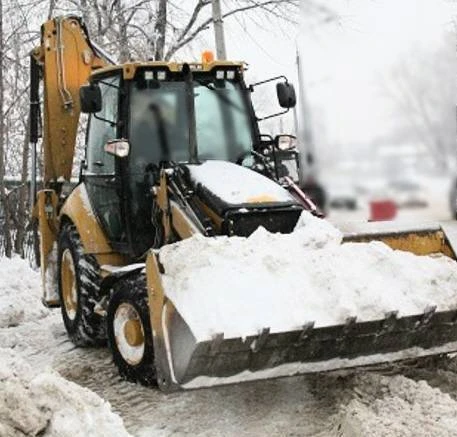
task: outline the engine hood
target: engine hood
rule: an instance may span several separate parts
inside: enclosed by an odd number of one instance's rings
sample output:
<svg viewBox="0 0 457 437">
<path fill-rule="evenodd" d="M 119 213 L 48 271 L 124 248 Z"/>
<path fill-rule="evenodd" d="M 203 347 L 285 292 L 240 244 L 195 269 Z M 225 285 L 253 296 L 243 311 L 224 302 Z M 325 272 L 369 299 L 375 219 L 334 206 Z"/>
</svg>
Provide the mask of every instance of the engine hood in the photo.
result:
<svg viewBox="0 0 457 437">
<path fill-rule="evenodd" d="M 228 206 L 235 207 L 253 206 L 261 204 L 266 205 L 275 205 L 279 206 L 296 202 L 290 193 L 278 184 L 270 179 L 256 172 L 241 166 L 225 161 L 207 161 L 198 165 L 187 165 L 190 175 L 191 181 L 196 190 L 201 193 L 217 199 L 222 203 Z"/>
<path fill-rule="evenodd" d="M 219 234 L 228 235 L 248 236 L 260 226 L 271 232 L 289 233 L 293 230 L 302 211 L 302 207 L 288 191 L 275 182 L 260 174 L 244 167 L 226 161 L 207 161 L 198 165 L 187 165 L 190 181 L 196 197 L 203 205 L 203 212 L 209 214 Z"/>
</svg>

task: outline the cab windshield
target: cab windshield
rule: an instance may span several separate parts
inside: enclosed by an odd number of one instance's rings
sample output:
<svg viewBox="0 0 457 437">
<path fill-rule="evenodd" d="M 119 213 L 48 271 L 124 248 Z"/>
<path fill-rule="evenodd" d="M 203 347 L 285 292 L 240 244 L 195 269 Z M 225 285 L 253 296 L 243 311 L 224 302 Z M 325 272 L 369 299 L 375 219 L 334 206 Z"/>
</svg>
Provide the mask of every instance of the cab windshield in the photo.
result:
<svg viewBox="0 0 457 437">
<path fill-rule="evenodd" d="M 248 114 L 248 110 L 239 87 L 232 82 L 225 81 L 223 86 L 217 86 L 212 82 L 196 82 L 194 88 L 198 153 L 200 160 L 217 159 L 235 162 L 241 156 L 252 149 L 252 132 Z"/>
<path fill-rule="evenodd" d="M 181 81 L 157 81 L 149 83 L 144 81 L 140 83 L 134 82 L 131 91 L 130 133 L 131 153 L 131 163 L 136 167 L 143 167 L 150 163 L 158 163 L 165 160 L 180 162 L 189 161 L 189 115 L 186 100 L 186 84 Z M 244 99 L 240 85 L 232 81 L 217 81 L 194 78 L 194 94 L 196 135 L 199 160 L 224 160 L 234 162 L 252 149 L 253 135 L 249 118 L 249 110 Z"/>
</svg>

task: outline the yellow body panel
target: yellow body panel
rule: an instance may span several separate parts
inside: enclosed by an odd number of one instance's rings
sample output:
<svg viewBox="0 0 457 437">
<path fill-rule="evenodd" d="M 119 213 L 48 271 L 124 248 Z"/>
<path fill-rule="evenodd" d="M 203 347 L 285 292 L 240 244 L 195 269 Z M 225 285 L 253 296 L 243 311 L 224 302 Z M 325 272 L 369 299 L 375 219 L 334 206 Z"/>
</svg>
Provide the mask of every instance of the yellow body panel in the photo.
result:
<svg viewBox="0 0 457 437">
<path fill-rule="evenodd" d="M 200 233 L 199 229 L 195 226 L 183 210 L 174 202 L 170 202 L 170 206 L 173 228 L 182 240 L 190 237 L 196 234 Z"/>
<path fill-rule="evenodd" d="M 150 251 L 147 257 L 146 264 L 147 288 L 150 313 L 150 320 L 153 336 L 155 355 L 155 361 L 157 376 L 157 382 L 160 388 L 165 391 L 170 391 L 173 385 L 176 381 L 173 371 L 173 358 L 169 348 L 168 327 L 173 316 L 176 310 L 173 304 L 165 296 L 158 259 L 154 253 Z"/>
<path fill-rule="evenodd" d="M 204 202 L 197 198 L 195 202 L 203 211 L 205 214 L 211 221 L 214 225 L 217 231 L 220 232 L 222 228 L 223 220 L 223 218 L 221 217 L 207 205 Z"/>
<path fill-rule="evenodd" d="M 113 251 L 111 246 L 103 231 L 101 226 L 92 210 L 85 185 L 81 184 L 73 190 L 73 191 L 67 199 L 60 212 L 60 218 L 67 217 L 76 227 L 80 236 L 85 253 L 94 254 L 99 265 L 110 264 L 110 265 L 121 266 L 127 264 L 127 258 Z"/>
<path fill-rule="evenodd" d="M 277 198 L 269 194 L 263 194 L 261 195 L 253 196 L 246 199 L 246 202 L 249 203 L 255 204 L 256 203 L 266 203 L 277 202 L 278 200 Z"/>
<path fill-rule="evenodd" d="M 164 227 L 165 239 L 166 243 L 173 240 L 173 230 L 181 240 L 196 234 L 201 233 L 186 213 L 178 204 L 178 203 L 169 199 L 169 189 L 166 172 L 162 170 L 160 177 L 160 184 L 156 191 L 156 201 L 163 213 L 162 222 Z"/>
<path fill-rule="evenodd" d="M 413 253 L 417 255 L 425 255 L 438 254 L 440 253 L 449 257 L 455 259 L 455 255 L 446 239 L 443 231 L 436 231 L 432 232 L 406 232 L 394 234 L 374 235 L 357 235 L 349 237 L 344 241 L 370 242 L 368 241 L 382 241 L 393 249 L 405 251 Z"/>
<path fill-rule="evenodd" d="M 162 335 L 161 322 L 161 311 L 165 300 L 165 296 L 161 280 L 161 276 L 156 255 L 151 250 L 147 256 L 146 265 L 146 272 L 148 292 L 148 297 L 150 310 L 150 320 L 154 335 Z"/>
<path fill-rule="evenodd" d="M 52 280 L 56 273 L 56 264 L 53 260 L 53 255 L 56 251 L 56 241 L 58 237 L 58 219 L 57 214 L 58 198 L 54 190 L 42 190 L 37 193 L 37 199 L 33 213 L 34 217 L 38 219 L 40 257 L 40 266 L 43 294 L 44 301 L 49 305 L 57 305 L 59 300 L 56 286 L 56 282 Z"/>
</svg>

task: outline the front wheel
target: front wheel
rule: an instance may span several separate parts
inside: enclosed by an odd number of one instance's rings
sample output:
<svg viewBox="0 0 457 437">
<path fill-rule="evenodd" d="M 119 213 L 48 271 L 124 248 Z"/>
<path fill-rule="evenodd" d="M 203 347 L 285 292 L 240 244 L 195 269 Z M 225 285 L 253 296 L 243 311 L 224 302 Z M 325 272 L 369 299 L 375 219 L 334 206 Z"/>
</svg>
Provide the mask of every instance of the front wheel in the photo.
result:
<svg viewBox="0 0 457 437">
<path fill-rule="evenodd" d="M 141 275 L 134 278 L 123 279 L 114 286 L 114 291 L 109 303 L 107 317 L 107 326 L 108 340 L 114 362 L 117 367 L 122 378 L 132 382 L 138 382 L 146 386 L 156 385 L 156 373 L 154 361 L 154 351 L 145 277 Z"/>
</svg>

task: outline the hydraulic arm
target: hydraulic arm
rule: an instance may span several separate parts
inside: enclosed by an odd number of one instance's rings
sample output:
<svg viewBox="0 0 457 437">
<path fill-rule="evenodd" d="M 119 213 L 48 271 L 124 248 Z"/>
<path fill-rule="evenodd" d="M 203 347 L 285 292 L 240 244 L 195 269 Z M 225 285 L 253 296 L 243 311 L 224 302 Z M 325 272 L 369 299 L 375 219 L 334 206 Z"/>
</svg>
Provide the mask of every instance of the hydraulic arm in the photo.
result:
<svg viewBox="0 0 457 437">
<path fill-rule="evenodd" d="M 38 100 L 39 94 L 38 88 L 41 77 L 43 84 L 44 114 L 43 135 L 43 150 L 44 154 L 43 173 L 44 186 L 49 187 L 55 183 L 70 180 L 75 149 L 77 131 L 80 112 L 79 91 L 81 85 L 85 83 L 93 70 L 107 65 L 110 61 L 89 41 L 86 28 L 77 17 L 58 17 L 43 24 L 41 30 L 41 44 L 32 51 L 31 58 L 31 98 L 31 141 L 36 142 L 38 136 L 39 118 Z"/>
</svg>

